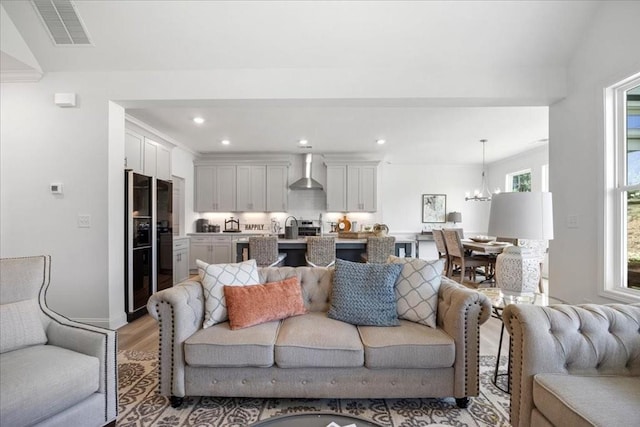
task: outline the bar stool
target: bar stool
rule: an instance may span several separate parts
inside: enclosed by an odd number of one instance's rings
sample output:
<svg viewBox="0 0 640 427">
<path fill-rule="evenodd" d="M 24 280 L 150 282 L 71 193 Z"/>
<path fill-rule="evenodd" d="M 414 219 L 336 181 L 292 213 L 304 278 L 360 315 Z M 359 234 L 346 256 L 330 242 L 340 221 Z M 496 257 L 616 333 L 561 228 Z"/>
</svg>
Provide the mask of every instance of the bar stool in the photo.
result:
<svg viewBox="0 0 640 427">
<path fill-rule="evenodd" d="M 336 254 L 335 237 L 331 236 L 325 236 L 321 237 L 307 237 L 306 241 L 307 245 L 307 251 L 305 257 L 308 266 L 315 267 L 327 267 L 332 266 L 335 262 Z"/>
<path fill-rule="evenodd" d="M 255 236 L 253 237 L 249 237 L 249 257 L 256 260 L 256 264 L 260 267 L 272 267 L 284 265 L 284 261 L 287 255 L 284 253 L 278 253 L 278 238 L 275 236 L 267 236 L 261 237 Z"/>
<path fill-rule="evenodd" d="M 366 254 L 362 254 L 362 258 L 364 262 L 373 263 L 386 263 L 389 256 L 395 254 L 395 236 L 372 237 L 367 238 L 367 250 Z"/>
</svg>

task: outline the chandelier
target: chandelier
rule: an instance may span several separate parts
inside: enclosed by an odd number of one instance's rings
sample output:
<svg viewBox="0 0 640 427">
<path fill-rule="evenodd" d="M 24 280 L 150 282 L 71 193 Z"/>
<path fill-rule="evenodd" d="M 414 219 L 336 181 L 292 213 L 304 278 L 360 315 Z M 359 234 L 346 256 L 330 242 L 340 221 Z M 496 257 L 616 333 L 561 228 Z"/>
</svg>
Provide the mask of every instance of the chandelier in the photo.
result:
<svg viewBox="0 0 640 427">
<path fill-rule="evenodd" d="M 479 141 L 483 143 L 482 172 L 482 176 L 481 185 L 480 189 L 475 189 L 472 197 L 468 191 L 465 195 L 465 201 L 491 201 L 492 194 L 487 185 L 485 177 L 485 144 L 487 141 L 486 139 L 482 139 Z M 496 190 L 496 193 L 499 193 L 499 190 Z"/>
</svg>

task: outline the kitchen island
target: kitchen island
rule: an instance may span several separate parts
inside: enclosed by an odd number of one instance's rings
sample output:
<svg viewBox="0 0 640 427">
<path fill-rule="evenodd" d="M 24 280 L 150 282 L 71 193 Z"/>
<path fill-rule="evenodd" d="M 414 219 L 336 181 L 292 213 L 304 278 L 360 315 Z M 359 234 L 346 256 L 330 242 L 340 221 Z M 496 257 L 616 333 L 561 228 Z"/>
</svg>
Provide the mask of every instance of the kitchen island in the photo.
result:
<svg viewBox="0 0 640 427">
<path fill-rule="evenodd" d="M 279 238 L 278 241 L 278 252 L 287 254 L 284 264 L 287 266 L 302 266 L 306 265 L 305 255 L 306 251 L 306 238 L 290 239 Z M 345 260 L 357 262 L 361 262 L 361 255 L 366 252 L 367 239 L 344 239 L 336 238 L 336 257 Z M 415 239 L 401 238 L 396 237 L 395 252 L 395 256 L 415 256 Z M 236 261 L 239 262 L 248 259 L 248 238 L 242 238 L 235 241 L 236 249 Z"/>
</svg>

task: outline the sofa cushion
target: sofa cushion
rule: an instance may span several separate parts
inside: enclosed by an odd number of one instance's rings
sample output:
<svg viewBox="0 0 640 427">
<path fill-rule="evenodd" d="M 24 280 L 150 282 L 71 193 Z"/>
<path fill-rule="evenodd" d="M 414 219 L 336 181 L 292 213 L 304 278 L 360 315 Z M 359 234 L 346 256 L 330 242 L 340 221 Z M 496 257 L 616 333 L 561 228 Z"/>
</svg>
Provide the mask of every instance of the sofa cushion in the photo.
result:
<svg viewBox="0 0 640 427">
<path fill-rule="evenodd" d="M 312 312 L 304 315 L 288 318 L 283 321 L 278 336 L 275 348 L 275 363 L 282 368 L 303 368 L 326 367 L 336 368 L 347 367 L 362 367 L 364 362 L 364 351 L 356 327 L 350 324 L 328 318 L 325 312 Z"/>
<path fill-rule="evenodd" d="M 100 366 L 98 358 L 50 345 L 38 345 L 4 353 L 0 357 L 0 378 L 2 395 L 0 399 L 0 426 L 31 425 L 43 421 L 89 397 L 99 389 L 100 373 Z"/>
<path fill-rule="evenodd" d="M 15 350 L 29 346 L 45 344 L 47 339 L 40 317 L 41 310 L 36 299 L 26 300 L 0 305 L 0 353 Z"/>
<path fill-rule="evenodd" d="M 423 324 L 435 328 L 437 311 L 438 296 L 444 264 L 443 260 L 428 261 L 414 258 L 404 258 L 389 256 L 389 262 L 404 265 L 395 283 L 395 292 L 397 303 L 398 318 Z"/>
<path fill-rule="evenodd" d="M 200 260 L 196 260 L 199 274 L 202 283 L 205 300 L 205 312 L 203 328 L 228 320 L 226 305 L 223 288 L 225 285 L 234 286 L 259 284 L 260 280 L 255 260 L 252 259 L 244 262 L 228 264 L 208 264 Z"/>
<path fill-rule="evenodd" d="M 452 367 L 455 359 L 455 346 L 453 338 L 440 329 L 436 329 L 420 324 L 400 319 L 400 326 L 395 328 L 364 326 L 358 326 L 359 331 L 364 348 L 365 358 L 365 366 L 372 369 L 391 368 L 435 368 Z"/>
<path fill-rule="evenodd" d="M 359 263 L 336 259 L 335 272 L 330 308 L 328 312 L 328 317 L 357 325 L 388 326 L 397 326 L 398 322 L 394 286 L 396 280 L 403 266 L 397 264 Z"/>
<path fill-rule="evenodd" d="M 296 276 L 281 281 L 258 285 L 238 286 L 224 286 L 224 292 L 231 330 L 244 328 L 273 320 L 277 320 L 296 315 L 304 314 L 306 311 L 302 296 L 300 284 Z"/>
<path fill-rule="evenodd" d="M 554 425 L 601 425 L 618 426 L 629 425 L 630 420 L 638 420 L 640 396 L 640 377 L 636 376 L 581 375 L 555 374 L 535 374 L 533 386 L 533 399 L 536 408 Z"/>
<path fill-rule="evenodd" d="M 273 365 L 274 346 L 280 322 L 276 320 L 242 329 L 232 331 L 228 322 L 219 323 L 208 328 L 199 330 L 186 340 L 184 346 L 185 360 L 188 365 L 206 367 L 269 367 Z"/>
</svg>

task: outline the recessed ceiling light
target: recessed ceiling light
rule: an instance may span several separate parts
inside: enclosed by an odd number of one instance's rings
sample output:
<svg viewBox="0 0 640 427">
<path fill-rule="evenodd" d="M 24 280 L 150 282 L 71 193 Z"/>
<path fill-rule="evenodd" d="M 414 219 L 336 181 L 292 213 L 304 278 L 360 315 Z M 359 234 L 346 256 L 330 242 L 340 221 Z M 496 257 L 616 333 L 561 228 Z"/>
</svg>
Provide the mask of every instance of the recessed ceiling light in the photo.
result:
<svg viewBox="0 0 640 427">
<path fill-rule="evenodd" d="M 302 145 L 306 145 L 308 144 L 308 140 L 304 139 L 300 139 L 302 140 L 299 140 L 299 144 Z"/>
<path fill-rule="evenodd" d="M 379 145 L 381 145 L 385 144 L 386 140 L 382 139 L 378 139 L 377 141 L 376 139 L 376 143 Z"/>
<path fill-rule="evenodd" d="M 201 117 L 194 117 L 193 119 L 194 123 L 199 124 L 203 124 L 205 121 L 205 119 Z"/>
<path fill-rule="evenodd" d="M 230 141 L 226 139 L 224 140 L 222 140 L 221 143 L 223 145 L 229 145 L 230 143 Z"/>
</svg>

